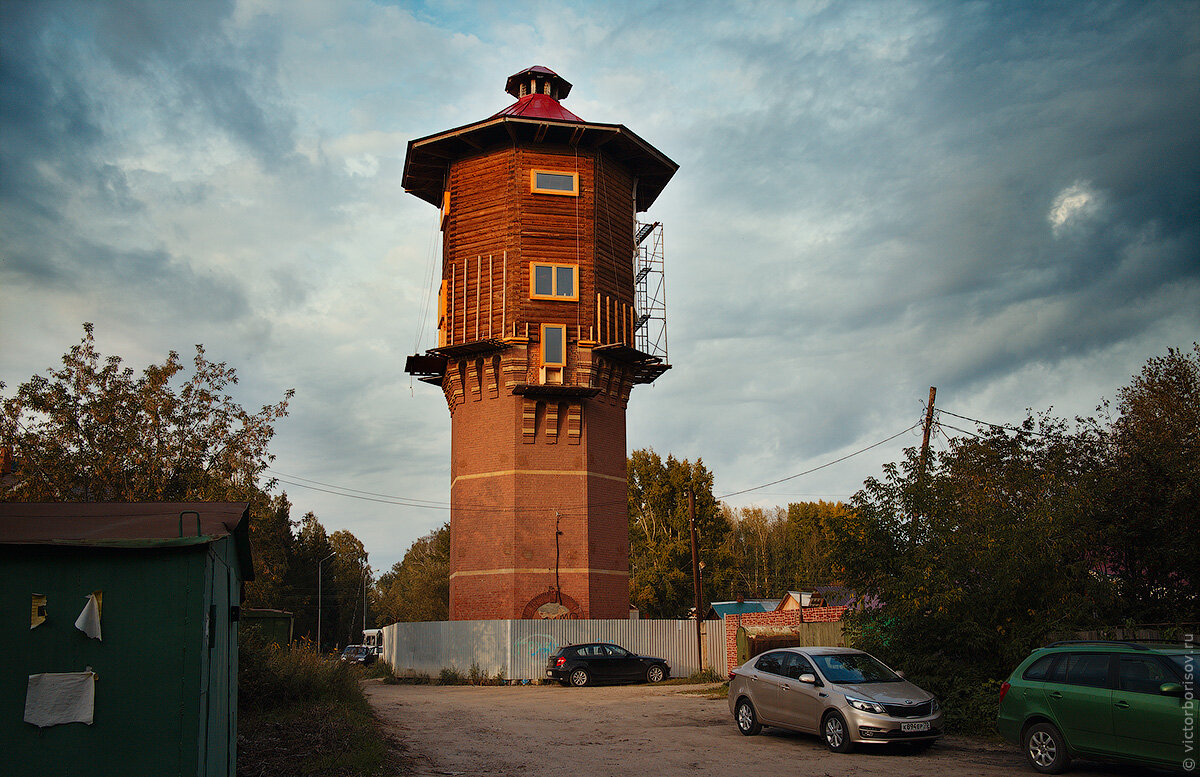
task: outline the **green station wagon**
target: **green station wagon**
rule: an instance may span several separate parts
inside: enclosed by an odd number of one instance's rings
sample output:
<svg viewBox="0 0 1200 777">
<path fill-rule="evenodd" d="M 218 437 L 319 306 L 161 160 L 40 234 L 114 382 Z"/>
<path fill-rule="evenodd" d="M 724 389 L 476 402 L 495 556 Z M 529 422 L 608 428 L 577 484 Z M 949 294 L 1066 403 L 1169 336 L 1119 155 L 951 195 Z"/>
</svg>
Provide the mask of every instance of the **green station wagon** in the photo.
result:
<svg viewBox="0 0 1200 777">
<path fill-rule="evenodd" d="M 1068 770 L 1072 757 L 1120 760 L 1186 771 L 1196 771 L 1197 753 L 1194 720 L 1197 711 L 1195 677 L 1200 655 L 1194 648 L 1143 645 L 1130 642 L 1079 642 L 1058 642 L 1035 651 L 1016 668 L 1001 688 L 998 722 L 1000 733 L 1008 740 L 1020 744 L 1031 767 L 1040 773 L 1055 774 Z"/>
</svg>

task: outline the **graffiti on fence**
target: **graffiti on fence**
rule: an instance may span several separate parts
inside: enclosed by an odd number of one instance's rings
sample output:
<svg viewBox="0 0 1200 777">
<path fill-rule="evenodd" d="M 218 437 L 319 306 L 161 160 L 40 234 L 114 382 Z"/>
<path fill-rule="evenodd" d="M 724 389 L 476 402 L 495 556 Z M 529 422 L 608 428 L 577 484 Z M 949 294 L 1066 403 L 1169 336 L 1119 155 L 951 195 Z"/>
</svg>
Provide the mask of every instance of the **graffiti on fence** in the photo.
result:
<svg viewBox="0 0 1200 777">
<path fill-rule="evenodd" d="M 547 658 L 556 652 L 558 648 L 557 642 L 551 635 L 543 634 L 536 634 L 520 639 L 517 643 L 518 650 L 528 649 L 530 657 L 535 658 Z"/>
</svg>

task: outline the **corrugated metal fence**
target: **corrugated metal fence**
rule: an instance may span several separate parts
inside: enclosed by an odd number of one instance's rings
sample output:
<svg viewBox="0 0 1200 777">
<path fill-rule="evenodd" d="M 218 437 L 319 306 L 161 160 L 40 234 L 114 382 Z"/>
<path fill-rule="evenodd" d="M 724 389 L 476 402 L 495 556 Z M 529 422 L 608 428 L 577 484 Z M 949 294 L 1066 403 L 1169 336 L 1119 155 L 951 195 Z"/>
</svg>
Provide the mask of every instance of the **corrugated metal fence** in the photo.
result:
<svg viewBox="0 0 1200 777">
<path fill-rule="evenodd" d="M 565 645 L 597 641 L 616 643 L 635 653 L 663 658 L 671 667 L 672 676 L 687 676 L 698 672 L 695 621 L 660 620 L 494 620 L 397 623 L 384 628 L 384 656 L 398 675 L 427 675 L 435 677 L 444 669 L 451 668 L 465 674 L 474 666 L 491 678 L 501 674 L 509 680 L 534 680 L 543 678 L 547 659 Z M 726 650 L 723 624 L 720 620 L 703 623 L 703 664 L 723 674 Z"/>
</svg>

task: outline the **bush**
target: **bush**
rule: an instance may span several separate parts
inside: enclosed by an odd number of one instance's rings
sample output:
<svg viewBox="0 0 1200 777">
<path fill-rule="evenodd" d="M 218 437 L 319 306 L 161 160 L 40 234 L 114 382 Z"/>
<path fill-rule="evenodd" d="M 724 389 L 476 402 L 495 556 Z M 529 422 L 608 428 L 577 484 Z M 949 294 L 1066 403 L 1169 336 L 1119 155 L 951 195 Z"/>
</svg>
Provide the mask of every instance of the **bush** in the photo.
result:
<svg viewBox="0 0 1200 777">
<path fill-rule="evenodd" d="M 439 674 L 439 684 L 446 685 L 459 685 L 464 683 L 464 678 L 462 674 L 456 667 L 451 666 L 442 668 Z"/>
<path fill-rule="evenodd" d="M 311 703 L 322 702 L 366 705 L 355 665 L 320 654 L 310 642 L 304 641 L 283 646 L 264 641 L 256 632 L 249 631 L 239 639 L 239 710 L 248 714 L 291 706 L 300 702 Z"/>
<path fill-rule="evenodd" d="M 264 641 L 254 630 L 246 630 L 239 639 L 239 669 L 238 774 L 259 777 L 336 774 L 351 777 L 379 774 L 392 760 L 383 735 L 358 682 L 363 673 L 358 666 L 318 652 L 310 642 L 281 646 Z"/>
<path fill-rule="evenodd" d="M 943 711 L 946 731 L 950 733 L 990 737 L 999 736 L 996 721 L 1002 681 L 994 679 L 944 676 L 914 675 L 907 678 L 913 683 L 935 695 L 940 701 Z"/>
</svg>

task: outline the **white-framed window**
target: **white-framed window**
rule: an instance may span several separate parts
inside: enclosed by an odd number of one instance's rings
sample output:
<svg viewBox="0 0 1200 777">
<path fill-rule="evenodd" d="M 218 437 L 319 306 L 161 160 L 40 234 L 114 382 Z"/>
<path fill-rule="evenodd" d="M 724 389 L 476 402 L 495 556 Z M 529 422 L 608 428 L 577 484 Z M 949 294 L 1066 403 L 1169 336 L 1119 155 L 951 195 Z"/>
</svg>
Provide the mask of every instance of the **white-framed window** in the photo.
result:
<svg viewBox="0 0 1200 777">
<path fill-rule="evenodd" d="M 531 192 L 537 194 L 548 194 L 566 196 L 578 196 L 579 190 L 578 172 L 560 171 L 540 169 L 533 169 L 530 173 Z"/>
<path fill-rule="evenodd" d="M 538 262 L 530 262 L 530 298 L 563 301 L 578 301 L 578 266 L 574 265 Z"/>
</svg>

